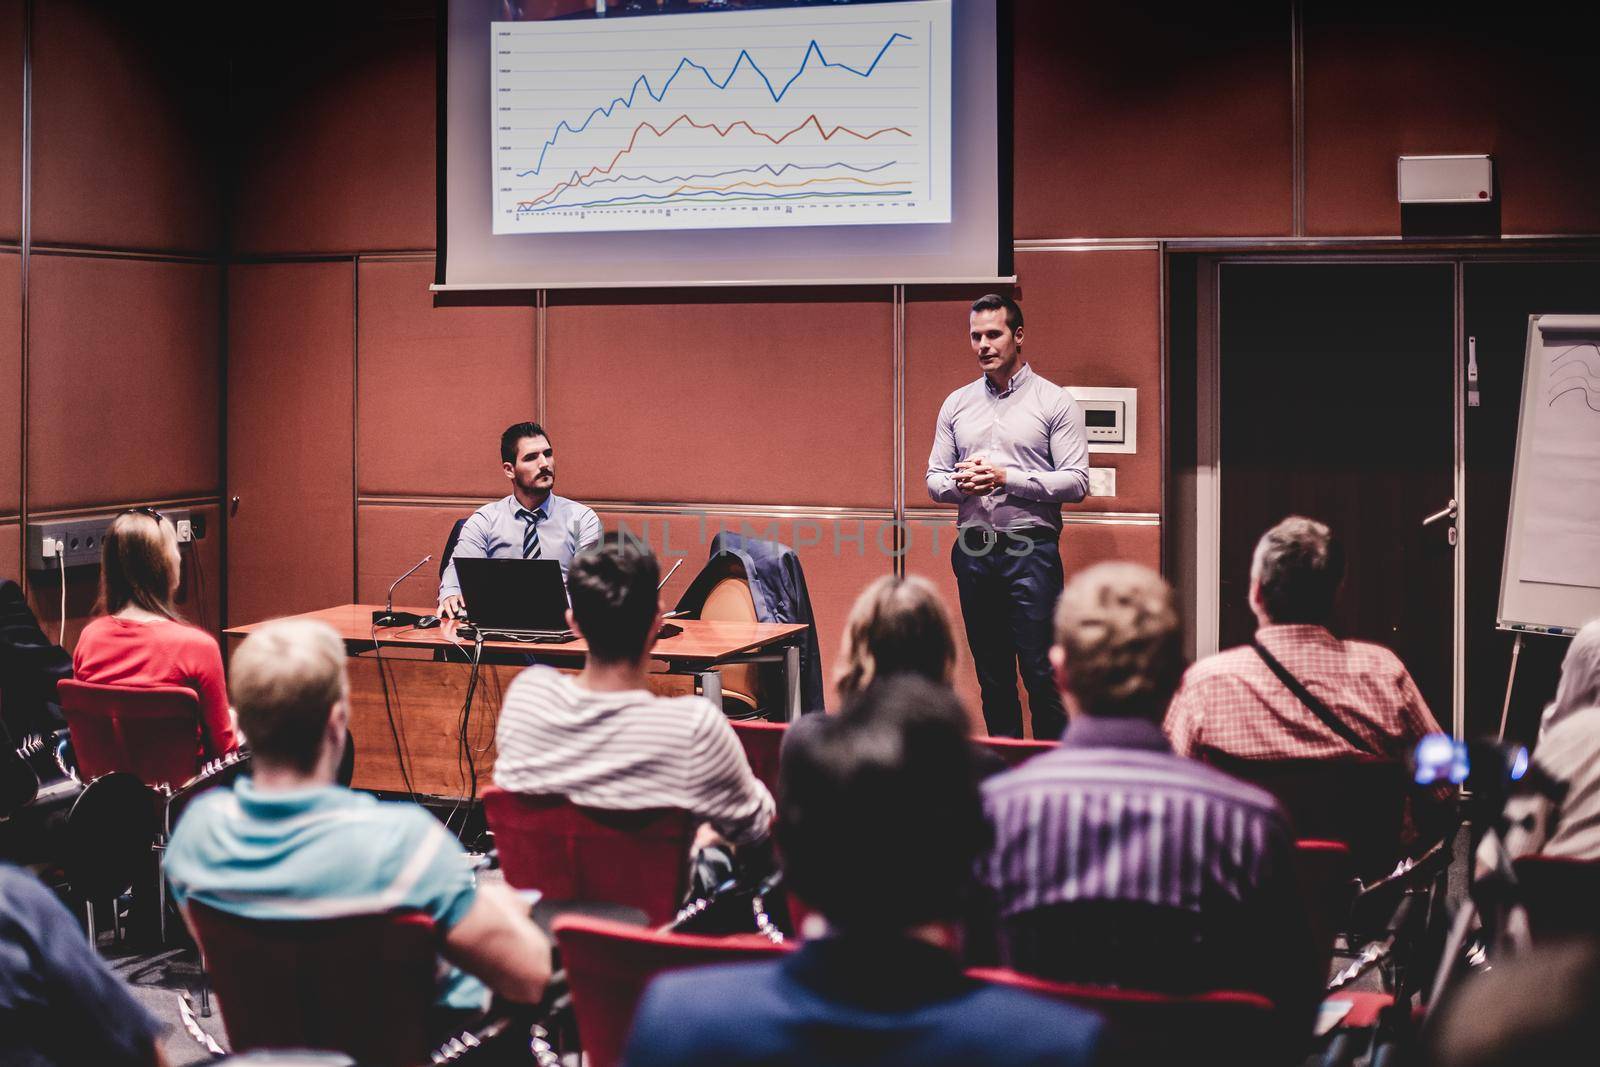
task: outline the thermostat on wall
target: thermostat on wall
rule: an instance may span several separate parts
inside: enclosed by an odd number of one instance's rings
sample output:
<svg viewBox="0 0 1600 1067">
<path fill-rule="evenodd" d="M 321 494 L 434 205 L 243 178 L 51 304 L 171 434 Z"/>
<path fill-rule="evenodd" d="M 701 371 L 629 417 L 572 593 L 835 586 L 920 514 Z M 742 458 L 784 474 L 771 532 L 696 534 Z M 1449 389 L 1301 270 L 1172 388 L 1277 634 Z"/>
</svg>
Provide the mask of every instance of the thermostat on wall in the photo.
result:
<svg viewBox="0 0 1600 1067">
<path fill-rule="evenodd" d="M 1068 390 L 1077 402 L 1083 414 L 1088 450 L 1092 453 L 1136 453 L 1137 389 L 1132 388 L 1068 386 Z"/>
</svg>

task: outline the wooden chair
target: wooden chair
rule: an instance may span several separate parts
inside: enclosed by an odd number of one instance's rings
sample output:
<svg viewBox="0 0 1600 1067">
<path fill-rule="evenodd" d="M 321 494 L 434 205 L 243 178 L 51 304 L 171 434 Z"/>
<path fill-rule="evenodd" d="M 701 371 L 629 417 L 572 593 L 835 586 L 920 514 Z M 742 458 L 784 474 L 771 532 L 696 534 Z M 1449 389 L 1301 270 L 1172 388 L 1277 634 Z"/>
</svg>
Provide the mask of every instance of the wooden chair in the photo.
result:
<svg viewBox="0 0 1600 1067">
<path fill-rule="evenodd" d="M 416 911 L 405 911 L 316 920 L 265 920 L 241 918 L 191 901 L 187 908 L 233 1050 L 300 1048 L 338 1050 L 371 1067 L 415 1067 L 428 1061 L 430 1049 L 427 1021 L 436 996 L 439 938 L 433 921 Z"/>
<path fill-rule="evenodd" d="M 484 811 L 495 840 L 505 878 L 515 888 L 538 889 L 551 900 L 607 902 L 638 908 L 656 925 L 672 921 L 687 892 L 689 854 L 696 822 L 690 813 L 677 809 L 619 811 L 580 807 L 563 797 L 516 794 L 491 786 L 483 792 Z"/>
<path fill-rule="evenodd" d="M 789 949 L 756 935 L 717 938 L 652 931 L 598 919 L 565 915 L 552 926 L 572 993 L 579 1037 L 588 1067 L 612 1067 L 619 1062 L 639 1000 L 651 979 L 665 971 L 712 964 L 757 961 L 781 955 Z"/>
</svg>

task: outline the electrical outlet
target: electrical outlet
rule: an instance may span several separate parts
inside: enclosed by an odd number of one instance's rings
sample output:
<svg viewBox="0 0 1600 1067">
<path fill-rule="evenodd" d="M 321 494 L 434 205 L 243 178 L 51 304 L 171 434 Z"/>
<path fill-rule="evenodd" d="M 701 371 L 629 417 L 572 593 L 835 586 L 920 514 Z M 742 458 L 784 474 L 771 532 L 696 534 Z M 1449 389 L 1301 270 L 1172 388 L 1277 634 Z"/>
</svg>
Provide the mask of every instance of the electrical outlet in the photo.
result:
<svg viewBox="0 0 1600 1067">
<path fill-rule="evenodd" d="M 1114 497 L 1116 493 L 1116 468 L 1106 467 L 1089 467 L 1089 495 L 1093 497 Z"/>
<path fill-rule="evenodd" d="M 54 570 L 63 565 L 73 567 L 100 564 L 104 532 L 121 511 L 89 516 L 33 522 L 27 526 L 27 556 L 29 570 Z M 191 514 L 187 508 L 162 509 L 160 513 L 173 524 L 180 541 L 189 541 L 194 529 Z"/>
<path fill-rule="evenodd" d="M 175 526 L 177 539 L 180 544 L 189 542 L 193 540 L 193 530 L 191 520 L 184 518 L 176 521 Z"/>
</svg>

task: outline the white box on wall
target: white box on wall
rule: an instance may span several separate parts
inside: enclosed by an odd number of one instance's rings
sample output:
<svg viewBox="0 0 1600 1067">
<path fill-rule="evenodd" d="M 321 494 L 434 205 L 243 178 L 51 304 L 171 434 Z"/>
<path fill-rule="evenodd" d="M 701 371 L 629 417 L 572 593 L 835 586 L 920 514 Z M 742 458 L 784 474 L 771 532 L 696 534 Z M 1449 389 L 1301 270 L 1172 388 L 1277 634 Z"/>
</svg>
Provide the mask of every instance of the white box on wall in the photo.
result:
<svg viewBox="0 0 1600 1067">
<path fill-rule="evenodd" d="M 1398 198 L 1400 203 L 1485 203 L 1493 199 L 1493 162 L 1489 155 L 1444 155 L 1440 156 L 1398 156 Z"/>
</svg>

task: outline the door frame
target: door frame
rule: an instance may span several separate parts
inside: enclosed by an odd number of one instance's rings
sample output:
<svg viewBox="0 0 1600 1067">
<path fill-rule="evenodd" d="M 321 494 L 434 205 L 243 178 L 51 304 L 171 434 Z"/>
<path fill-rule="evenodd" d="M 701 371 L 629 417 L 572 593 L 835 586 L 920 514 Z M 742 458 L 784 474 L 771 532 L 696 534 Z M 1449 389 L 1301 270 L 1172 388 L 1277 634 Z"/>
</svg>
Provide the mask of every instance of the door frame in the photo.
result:
<svg viewBox="0 0 1600 1067">
<path fill-rule="evenodd" d="M 1452 486 L 1457 508 L 1452 566 L 1451 683 L 1450 729 L 1457 738 L 1463 736 L 1465 708 L 1466 484 L 1465 459 L 1466 355 L 1464 300 L 1465 264 L 1480 257 L 1433 253 L 1337 253 L 1297 252 L 1292 255 L 1243 252 L 1200 255 L 1196 272 L 1196 432 L 1193 482 L 1180 488 L 1178 498 L 1193 496 L 1193 536 L 1177 538 L 1189 557 L 1180 564 L 1180 594 L 1193 620 L 1191 657 L 1198 658 L 1220 652 L 1220 606 L 1222 467 L 1220 456 L 1221 381 L 1220 352 L 1221 299 L 1220 278 L 1222 266 L 1256 264 L 1278 266 L 1427 264 L 1449 266 L 1452 272 Z"/>
</svg>

